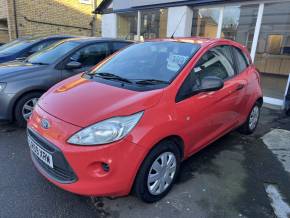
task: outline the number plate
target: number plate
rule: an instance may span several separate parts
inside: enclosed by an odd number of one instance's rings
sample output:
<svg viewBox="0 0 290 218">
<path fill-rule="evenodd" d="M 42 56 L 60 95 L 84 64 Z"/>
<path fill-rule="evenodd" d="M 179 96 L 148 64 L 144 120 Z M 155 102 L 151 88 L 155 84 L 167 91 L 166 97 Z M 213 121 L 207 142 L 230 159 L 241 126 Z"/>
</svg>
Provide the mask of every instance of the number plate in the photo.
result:
<svg viewBox="0 0 290 218">
<path fill-rule="evenodd" d="M 53 168 L 53 160 L 52 155 L 47 152 L 37 145 L 33 140 L 28 137 L 28 143 L 32 152 L 43 162 L 50 167 Z"/>
</svg>

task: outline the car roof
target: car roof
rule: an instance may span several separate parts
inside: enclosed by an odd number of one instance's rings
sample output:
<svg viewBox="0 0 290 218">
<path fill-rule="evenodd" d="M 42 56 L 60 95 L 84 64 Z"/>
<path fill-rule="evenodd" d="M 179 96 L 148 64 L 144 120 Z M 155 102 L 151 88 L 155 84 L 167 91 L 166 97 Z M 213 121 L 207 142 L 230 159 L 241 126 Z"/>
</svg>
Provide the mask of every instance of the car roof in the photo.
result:
<svg viewBox="0 0 290 218">
<path fill-rule="evenodd" d="M 69 41 L 86 42 L 97 42 L 95 41 L 102 42 L 123 42 L 134 43 L 134 41 L 119 39 L 114 38 L 100 37 L 77 37 L 73 38 L 65 39 L 65 41 Z"/>
<path fill-rule="evenodd" d="M 201 47 L 205 47 L 209 45 L 214 43 L 221 42 L 227 45 L 233 45 L 242 48 L 246 48 L 245 46 L 237 42 L 231 40 L 220 38 L 215 38 L 197 37 L 175 37 L 173 38 L 164 38 L 156 39 L 144 40 L 147 41 L 165 41 L 180 42 L 184 42 L 196 44 L 200 44 Z"/>
<path fill-rule="evenodd" d="M 45 40 L 52 39 L 57 39 L 61 40 L 64 39 L 73 38 L 76 36 L 64 35 L 51 35 L 49 36 L 26 36 L 18 38 L 17 40 L 21 41 L 25 41 L 35 43 Z"/>
</svg>

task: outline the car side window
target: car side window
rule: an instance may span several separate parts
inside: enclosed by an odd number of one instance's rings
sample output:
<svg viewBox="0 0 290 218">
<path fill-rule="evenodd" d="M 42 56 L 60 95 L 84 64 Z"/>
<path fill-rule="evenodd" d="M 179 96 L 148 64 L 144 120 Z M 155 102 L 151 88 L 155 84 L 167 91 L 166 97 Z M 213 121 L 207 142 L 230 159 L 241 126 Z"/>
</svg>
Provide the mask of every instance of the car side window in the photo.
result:
<svg viewBox="0 0 290 218">
<path fill-rule="evenodd" d="M 76 52 L 71 56 L 69 61 L 74 61 L 78 62 L 82 64 L 81 67 L 90 67 L 95 65 L 105 58 L 110 54 L 109 46 L 108 43 L 98 43 L 96 44 L 89 45 L 87 46 L 82 48 Z"/>
<path fill-rule="evenodd" d="M 231 59 L 226 57 L 221 49 L 221 47 L 218 47 L 211 49 L 203 55 L 197 63 L 193 70 L 195 73 L 199 73 L 201 77 L 202 78 L 206 77 L 211 76 L 217 77 L 223 80 L 225 80 L 233 76 L 234 76 L 235 73 L 233 65 Z"/>
<path fill-rule="evenodd" d="M 179 91 L 177 96 L 176 101 L 180 101 L 184 99 L 193 95 L 200 87 L 202 79 L 206 77 L 217 77 L 223 80 L 226 80 L 230 78 L 235 75 L 235 69 L 234 71 L 233 61 L 231 56 L 227 57 L 226 56 L 223 51 L 223 48 L 220 46 L 209 50 L 201 57 L 193 69 L 187 77 L 184 82 Z"/>
<path fill-rule="evenodd" d="M 112 53 L 113 53 L 131 44 L 127 42 L 113 42 L 112 45 Z"/>
<path fill-rule="evenodd" d="M 29 53 L 33 54 L 34 53 L 43 49 L 51 45 L 57 41 L 59 40 L 50 40 L 48 41 L 47 41 L 39 43 L 31 48 L 29 51 Z"/>
<path fill-rule="evenodd" d="M 249 61 L 241 50 L 235 47 L 233 47 L 233 52 L 236 58 L 238 70 L 238 73 L 240 73 L 244 71 L 249 65 Z"/>
</svg>

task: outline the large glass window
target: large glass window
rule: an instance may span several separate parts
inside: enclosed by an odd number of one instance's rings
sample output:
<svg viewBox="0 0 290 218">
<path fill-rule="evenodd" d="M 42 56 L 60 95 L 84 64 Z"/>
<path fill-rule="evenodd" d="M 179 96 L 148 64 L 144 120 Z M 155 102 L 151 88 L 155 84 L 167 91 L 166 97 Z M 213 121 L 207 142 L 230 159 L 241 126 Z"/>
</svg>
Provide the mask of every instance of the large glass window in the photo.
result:
<svg viewBox="0 0 290 218">
<path fill-rule="evenodd" d="M 221 37 L 239 42 L 245 45 L 250 51 L 252 44 L 253 39 L 256 23 L 258 10 L 259 6 L 257 3 L 253 5 L 231 6 L 226 6 L 224 9 L 223 21 L 222 26 L 222 30 Z"/>
<path fill-rule="evenodd" d="M 201 8 L 199 9 L 193 8 L 193 12 L 192 29 L 192 36 L 198 36 L 205 37 L 216 38 L 219 20 L 220 12 L 220 8 Z"/>
<path fill-rule="evenodd" d="M 131 13 L 126 13 L 118 14 L 117 17 L 117 32 L 118 38 L 133 40 L 137 35 L 137 12 L 129 12 Z"/>
<path fill-rule="evenodd" d="M 163 38 L 166 37 L 167 28 L 167 24 L 168 10 L 166 9 L 161 9 L 159 10 L 151 10 L 141 11 L 141 31 L 140 35 L 145 39 L 159 38 Z"/>
<path fill-rule="evenodd" d="M 261 27 L 255 59 L 255 63 L 257 67 L 262 73 L 262 86 L 265 96 L 273 97 L 282 99 L 285 91 L 288 76 L 290 72 L 290 2 L 278 3 L 273 3 L 265 4 Z"/>
</svg>

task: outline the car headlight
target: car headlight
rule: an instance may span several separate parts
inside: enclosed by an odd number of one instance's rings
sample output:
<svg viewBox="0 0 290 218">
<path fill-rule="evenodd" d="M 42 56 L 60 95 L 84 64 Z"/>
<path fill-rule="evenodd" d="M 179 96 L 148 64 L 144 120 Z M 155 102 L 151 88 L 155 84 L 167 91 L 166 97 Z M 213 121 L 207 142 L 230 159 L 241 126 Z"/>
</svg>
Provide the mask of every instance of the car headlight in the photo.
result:
<svg viewBox="0 0 290 218">
<path fill-rule="evenodd" d="M 78 145 L 97 145 L 110 143 L 121 139 L 125 137 L 136 125 L 142 116 L 143 115 L 143 111 L 129 116 L 114 117 L 97 123 L 79 131 L 68 139 L 68 143 Z"/>
<path fill-rule="evenodd" d="M 4 83 L 0 82 L 0 93 L 5 89 L 6 85 L 6 83 Z"/>
</svg>

